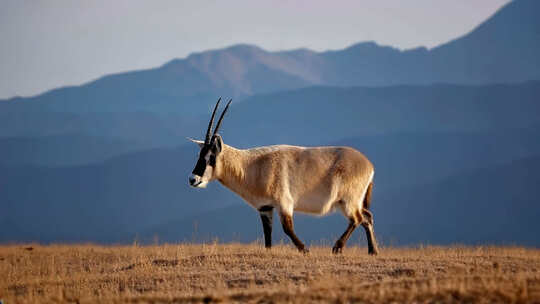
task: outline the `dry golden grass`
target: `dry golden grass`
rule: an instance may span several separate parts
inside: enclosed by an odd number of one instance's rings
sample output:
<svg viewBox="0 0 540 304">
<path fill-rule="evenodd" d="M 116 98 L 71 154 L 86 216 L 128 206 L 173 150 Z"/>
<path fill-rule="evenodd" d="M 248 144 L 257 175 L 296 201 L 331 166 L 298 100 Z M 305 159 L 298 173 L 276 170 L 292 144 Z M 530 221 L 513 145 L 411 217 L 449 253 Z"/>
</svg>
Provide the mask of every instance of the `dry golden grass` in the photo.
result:
<svg viewBox="0 0 540 304">
<path fill-rule="evenodd" d="M 367 256 L 367 248 L 357 247 L 345 248 L 343 255 L 335 256 L 328 247 L 312 247 L 310 254 L 304 255 L 287 246 L 276 246 L 269 252 L 259 245 L 221 244 L 202 245 L 114 246 L 80 245 L 24 245 L 0 246 L 0 297 L 5 303 L 51 303 L 55 302 L 108 303 L 122 303 L 219 302 L 357 302 L 376 303 L 399 302 L 474 302 L 483 303 L 506 302 L 540 302 L 540 250 L 535 249 L 496 247 L 427 247 L 412 249 L 382 248 L 382 252 L 378 257 Z"/>
</svg>

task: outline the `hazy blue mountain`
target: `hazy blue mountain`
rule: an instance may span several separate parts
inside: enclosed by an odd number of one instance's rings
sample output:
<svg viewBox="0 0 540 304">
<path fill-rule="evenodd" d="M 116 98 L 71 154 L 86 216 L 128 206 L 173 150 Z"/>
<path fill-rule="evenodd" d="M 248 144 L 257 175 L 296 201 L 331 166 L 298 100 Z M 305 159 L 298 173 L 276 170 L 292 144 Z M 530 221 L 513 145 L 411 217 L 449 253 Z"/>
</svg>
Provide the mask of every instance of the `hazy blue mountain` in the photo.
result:
<svg viewBox="0 0 540 304">
<path fill-rule="evenodd" d="M 537 233 L 540 228 L 538 198 L 540 194 L 540 157 L 536 156 L 498 166 L 468 171 L 421 186 L 399 188 L 384 192 L 376 186 L 372 206 L 375 217 L 375 228 L 378 239 L 384 245 L 439 244 L 495 244 L 540 246 L 540 240 Z M 262 239 L 262 229 L 257 212 L 252 207 L 238 205 L 211 211 L 162 224 L 142 233 L 143 239 L 150 240 L 156 238 L 165 242 L 194 241 L 212 241 L 210 240 L 249 242 Z M 302 240 L 312 243 L 332 244 L 344 230 L 347 224 L 347 220 L 338 213 L 322 218 L 311 217 L 297 214 L 295 218 L 295 226 L 297 233 Z M 274 217 L 274 240 L 285 240 L 289 243 L 288 239 L 283 233 L 277 217 Z M 360 226 L 351 239 L 352 243 L 366 244 L 364 230 Z"/>
<path fill-rule="evenodd" d="M 523 128 L 539 124 L 540 104 L 537 99 L 540 94 L 540 82 L 529 82 L 515 85 L 497 85 L 475 86 L 451 85 L 401 86 L 378 88 L 356 88 L 318 87 L 255 96 L 244 102 L 233 106 L 227 115 L 222 132 L 225 141 L 242 146 L 276 144 L 282 143 L 302 145 L 327 144 L 348 137 L 401 133 L 460 132 L 471 132 L 503 130 L 510 128 Z M 197 131 L 189 135 L 195 137 L 204 132 Z"/>
<path fill-rule="evenodd" d="M 226 96 L 240 98 L 255 94 L 308 86 L 314 83 L 308 73 L 302 65 L 306 58 L 297 58 L 292 54 L 267 52 L 255 46 L 247 45 L 237 45 L 224 49 L 193 54 L 184 59 L 175 59 L 157 68 L 105 76 L 90 83 L 78 86 L 55 89 L 34 97 L 26 98 L 12 98 L 0 104 L 0 110 L 14 112 L 34 111 L 41 112 L 121 112 L 146 111 L 184 114 L 188 116 L 207 112 L 209 106 L 215 102 L 217 96 Z M 299 71 L 292 71 L 295 67 Z"/>
<path fill-rule="evenodd" d="M 416 185 L 428 184 L 447 177 L 452 176 L 467 170 L 498 166 L 517 159 L 521 159 L 538 155 L 540 148 L 540 124 L 524 129 L 514 129 L 498 131 L 478 132 L 424 133 L 396 134 L 390 134 L 382 136 L 369 136 L 343 139 L 332 144 L 354 147 L 368 156 L 376 166 L 376 176 L 381 182 L 377 182 L 378 188 L 384 191 Z"/>
<path fill-rule="evenodd" d="M 21 164 L 30 164 L 50 166 L 61 166 L 94 163 L 116 155 L 160 147 L 172 147 L 185 142 L 184 136 L 193 128 L 202 129 L 206 123 L 198 117 L 189 117 L 176 114 L 159 114 L 147 112 L 101 113 L 73 113 L 39 112 L 13 113 L 0 111 L 0 164 L 8 165 Z"/>
<path fill-rule="evenodd" d="M 89 113 L 72 113 L 62 112 L 58 113 L 42 112 L 13 113 L 8 111 L 0 111 L 0 137 L 30 137 L 53 136 L 77 134 L 101 137 L 119 138 L 124 140 L 141 141 L 160 144 L 182 133 L 178 131 L 197 124 L 204 125 L 198 117 L 183 116 L 176 114 L 159 114 L 147 112 Z"/>
<path fill-rule="evenodd" d="M 315 87 L 253 96 L 245 101 L 232 104 L 221 132 L 226 142 L 241 147 L 275 144 L 316 145 L 333 143 L 345 138 L 399 133 L 420 134 L 451 132 L 465 133 L 470 132 L 499 131 L 518 128 L 527 128 L 538 124 L 540 115 L 540 82 L 530 82 L 520 84 L 472 86 L 455 85 L 400 86 L 379 88 L 367 88 Z M 71 138 L 68 134 L 104 138 L 103 143 L 94 143 L 95 158 L 91 160 L 92 153 L 78 159 L 93 162 L 104 159 L 99 155 L 117 155 L 128 152 L 160 147 L 173 147 L 186 142 L 185 136 L 201 138 L 206 129 L 209 113 L 190 116 L 144 112 L 110 113 L 20 113 L 11 115 L 0 112 L 0 137 L 14 137 L 33 138 L 24 147 L 13 143 L 1 149 L 16 157 L 17 163 L 55 165 L 69 165 L 79 158 L 73 154 L 71 161 L 63 156 L 68 147 L 84 149 L 84 142 Z M 35 153 L 24 152 L 27 147 L 48 147 L 49 163 L 43 163 L 47 158 L 36 162 Z M 129 142 L 128 146 L 109 144 L 118 140 Z M 9 140 L 0 140 L 0 145 L 8 145 Z"/>
<path fill-rule="evenodd" d="M 379 222 L 384 221 L 389 225 L 381 231 L 389 237 L 391 231 L 402 231 L 394 240 L 399 243 L 434 242 L 439 239 L 447 243 L 501 243 L 540 246 L 540 240 L 537 233 L 540 227 L 537 219 L 540 213 L 537 202 L 540 194 L 539 181 L 540 157 L 534 157 L 514 161 L 505 165 L 481 169 L 442 180 L 432 184 L 393 192 L 385 198 L 388 204 L 392 203 L 392 212 L 388 212 L 384 220 L 380 217 Z M 423 223 L 415 225 L 412 222 Z"/>
<path fill-rule="evenodd" d="M 503 83 L 520 82 L 540 78 L 540 19 L 537 14 L 540 10 L 540 2 L 533 0 L 515 0 L 505 6 L 469 33 L 454 40 L 429 50 L 422 47 L 403 51 L 390 47 L 380 46 L 373 42 L 360 43 L 340 51 L 322 53 L 321 55 L 330 67 L 325 74 L 324 83 L 349 86 L 356 85 L 381 86 L 403 84 L 424 84 L 441 82 L 445 83 L 468 84 Z"/>
<path fill-rule="evenodd" d="M 121 112 L 130 111 L 174 112 L 188 115 L 205 113 L 217 96 L 229 96 L 241 99 L 248 96 L 317 85 L 360 86 L 383 86 L 403 84 L 429 84 L 438 82 L 464 84 L 509 83 L 540 79 L 540 3 L 535 0 L 516 0 L 506 5 L 490 18 L 466 35 L 430 50 L 421 47 L 404 51 L 370 42 L 363 42 L 339 51 L 315 52 L 304 49 L 276 52 L 269 52 L 252 45 L 237 45 L 222 49 L 193 54 L 183 59 L 175 59 L 157 68 L 110 75 L 81 86 L 56 89 L 31 98 L 13 98 L 0 104 L 0 111 Z"/>
<path fill-rule="evenodd" d="M 78 165 L 103 161 L 113 156 L 130 152 L 139 147 L 136 142 L 132 142 L 121 138 L 114 138 L 90 136 L 78 134 L 66 134 L 66 135 L 35 137 L 16 137 L 0 138 L 0 164 L 7 166 L 26 165 L 63 166 Z"/>
<path fill-rule="evenodd" d="M 466 83 L 492 83 L 517 82 L 540 78 L 540 23 L 538 16 L 540 9 L 540 2 L 535 0 L 515 0 L 508 4 L 469 34 L 435 48 L 430 53 L 429 64 L 432 68 L 432 79 L 443 82 Z"/>
</svg>

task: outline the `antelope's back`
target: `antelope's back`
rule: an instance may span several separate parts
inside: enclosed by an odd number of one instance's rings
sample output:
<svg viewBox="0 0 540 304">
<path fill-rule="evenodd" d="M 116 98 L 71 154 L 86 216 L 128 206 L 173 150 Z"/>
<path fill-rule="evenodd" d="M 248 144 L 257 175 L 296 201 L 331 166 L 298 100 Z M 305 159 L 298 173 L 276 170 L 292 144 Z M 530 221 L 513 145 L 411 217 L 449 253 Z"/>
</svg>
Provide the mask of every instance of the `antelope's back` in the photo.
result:
<svg viewBox="0 0 540 304">
<path fill-rule="evenodd" d="M 261 156 L 260 161 L 264 163 L 261 167 L 267 168 L 266 172 L 275 176 L 280 176 L 286 179 L 290 187 L 300 190 L 309 191 L 316 187 L 329 187 L 338 180 L 348 184 L 353 183 L 365 184 L 370 182 L 374 169 L 372 163 L 361 152 L 349 147 L 302 147 L 283 145 L 267 147 L 261 151 Z"/>
</svg>

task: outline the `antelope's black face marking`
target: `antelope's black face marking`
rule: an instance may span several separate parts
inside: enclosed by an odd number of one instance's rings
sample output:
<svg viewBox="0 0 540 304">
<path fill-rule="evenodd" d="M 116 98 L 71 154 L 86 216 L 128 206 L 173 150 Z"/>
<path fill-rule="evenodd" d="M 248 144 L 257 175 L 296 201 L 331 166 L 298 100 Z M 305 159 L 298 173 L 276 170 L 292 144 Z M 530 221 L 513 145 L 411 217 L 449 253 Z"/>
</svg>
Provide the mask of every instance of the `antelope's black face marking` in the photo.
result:
<svg viewBox="0 0 540 304">
<path fill-rule="evenodd" d="M 189 179 L 189 184 L 193 187 L 204 188 L 213 178 L 218 156 L 221 151 L 221 147 L 222 141 L 218 134 L 216 135 L 213 140 L 210 144 L 202 144 L 198 159 L 196 164 Z"/>
<path fill-rule="evenodd" d="M 199 145 L 200 149 L 198 160 L 189 179 L 189 184 L 194 187 L 205 188 L 207 183 L 213 179 L 219 153 L 221 152 L 223 144 L 222 145 L 222 140 L 218 133 L 220 127 L 224 116 L 228 109 L 232 99 L 229 100 L 222 113 L 212 133 L 212 129 L 213 123 L 217 109 L 218 109 L 221 98 L 219 98 L 215 106 L 209 123 L 204 142 L 203 141 L 191 140 Z"/>
</svg>

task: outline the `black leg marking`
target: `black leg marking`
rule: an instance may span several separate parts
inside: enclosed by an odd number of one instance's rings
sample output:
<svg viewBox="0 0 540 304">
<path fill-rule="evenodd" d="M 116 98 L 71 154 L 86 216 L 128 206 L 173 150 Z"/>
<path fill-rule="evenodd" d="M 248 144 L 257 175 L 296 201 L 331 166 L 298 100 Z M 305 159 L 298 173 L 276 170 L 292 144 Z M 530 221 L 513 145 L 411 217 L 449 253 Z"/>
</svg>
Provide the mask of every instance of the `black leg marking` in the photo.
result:
<svg viewBox="0 0 540 304">
<path fill-rule="evenodd" d="M 261 219 L 263 226 L 264 235 L 265 241 L 265 247 L 267 248 L 271 248 L 272 244 L 272 236 L 271 238 L 272 233 L 273 211 L 273 207 L 271 206 L 262 206 L 262 207 L 258 209 L 260 214 Z"/>
<path fill-rule="evenodd" d="M 261 207 L 257 210 L 261 212 L 268 211 L 272 211 L 274 207 L 269 205 L 265 205 Z"/>
<path fill-rule="evenodd" d="M 284 231 L 290 238 L 291 240 L 300 252 L 307 253 L 309 252 L 309 250 L 305 248 L 304 244 L 299 239 L 294 232 L 292 216 L 281 213 L 280 216 L 281 223 Z"/>
</svg>

